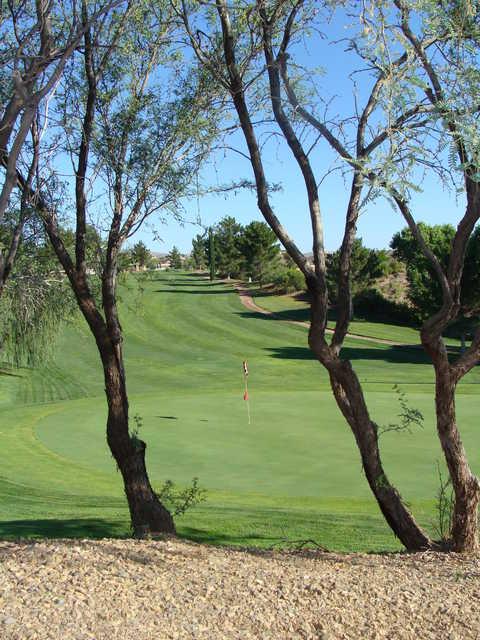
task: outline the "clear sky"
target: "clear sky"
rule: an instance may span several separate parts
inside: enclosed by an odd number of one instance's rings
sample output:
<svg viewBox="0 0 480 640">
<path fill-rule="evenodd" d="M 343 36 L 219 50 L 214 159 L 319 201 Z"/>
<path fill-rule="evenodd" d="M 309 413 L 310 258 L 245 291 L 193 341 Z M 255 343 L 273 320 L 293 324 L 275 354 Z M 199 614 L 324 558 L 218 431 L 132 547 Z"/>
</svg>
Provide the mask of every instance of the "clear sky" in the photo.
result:
<svg viewBox="0 0 480 640">
<path fill-rule="evenodd" d="M 257 207 L 255 192 L 245 190 L 206 196 L 185 202 L 185 224 L 172 221 L 154 225 L 161 242 L 154 239 L 150 229 L 142 229 L 134 240 L 141 239 L 154 251 L 168 252 L 174 244 L 183 252 L 190 251 L 192 237 L 203 230 L 194 223 L 199 213 L 203 226 L 214 224 L 226 215 L 233 216 L 242 224 L 263 219 Z M 277 215 L 303 251 L 311 251 L 311 241 L 306 194 L 301 174 L 286 145 L 277 137 L 273 137 L 265 147 L 264 158 L 267 180 L 272 183 L 281 183 L 282 191 L 272 195 L 272 201 Z M 356 62 L 354 54 L 345 52 L 346 43 L 329 44 L 347 36 L 349 19 L 339 11 L 328 27 L 329 39 L 316 38 L 300 53 L 302 65 L 313 68 L 322 65 L 325 71 L 320 83 L 320 90 L 327 96 L 335 96 L 329 113 L 351 114 L 353 109 L 353 85 L 350 76 Z M 345 181 L 336 173 L 328 176 L 320 185 L 320 202 L 324 220 L 326 249 L 335 250 L 340 244 L 349 190 L 349 179 Z M 361 215 L 358 226 L 358 233 L 365 245 L 374 248 L 387 248 L 393 234 L 405 225 L 398 212 L 393 210 L 387 200 L 379 200 L 367 207 Z M 430 223 L 454 223 L 462 205 L 461 196 L 459 203 L 436 179 L 432 178 L 423 184 L 423 193 L 416 194 L 413 200 L 413 210 L 417 219 Z M 203 169 L 201 180 L 205 186 L 221 185 L 245 179 L 253 180 L 253 173 L 248 159 L 230 150 L 220 150 L 214 156 L 210 164 Z M 332 165 L 334 158 L 326 142 L 321 141 L 310 158 L 319 182 Z M 367 76 L 355 75 L 359 85 L 357 96 L 360 107 L 364 105 L 365 97 L 364 93 L 370 86 L 370 81 L 362 87 L 360 78 Z M 245 153 L 246 147 L 241 135 L 236 133 L 230 144 Z"/>
</svg>

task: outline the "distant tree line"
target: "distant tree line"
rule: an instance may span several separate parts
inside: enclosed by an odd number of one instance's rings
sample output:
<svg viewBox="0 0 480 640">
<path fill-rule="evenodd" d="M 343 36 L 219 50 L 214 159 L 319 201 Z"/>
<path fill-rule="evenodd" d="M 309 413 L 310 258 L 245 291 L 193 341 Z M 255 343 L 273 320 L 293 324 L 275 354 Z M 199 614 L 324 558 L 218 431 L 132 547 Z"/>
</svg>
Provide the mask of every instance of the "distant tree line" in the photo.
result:
<svg viewBox="0 0 480 640">
<path fill-rule="evenodd" d="M 204 235 L 199 234 L 192 240 L 192 261 L 195 269 L 208 269 L 214 276 L 224 278 L 249 278 L 262 284 L 270 282 L 277 276 L 279 272 L 287 270 L 282 260 L 279 242 L 273 232 L 265 222 L 254 221 L 245 226 L 241 225 L 233 216 L 226 216 Z"/>
<path fill-rule="evenodd" d="M 355 310 L 360 316 L 375 317 L 403 324 L 418 325 L 442 307 L 442 291 L 429 262 L 425 257 L 409 228 L 405 227 L 393 236 L 389 249 L 373 249 L 363 246 L 362 238 L 356 237 L 352 243 L 350 260 L 351 318 Z M 266 223 L 255 221 L 243 227 L 233 216 L 226 216 L 203 235 L 198 234 L 192 241 L 192 252 L 187 266 L 198 269 L 209 269 L 218 278 L 250 278 L 261 285 L 270 284 L 281 294 L 306 290 L 305 277 L 286 253 L 282 253 L 275 235 Z M 461 281 L 461 314 L 450 330 L 451 334 L 460 337 L 468 335 L 480 312 L 480 226 L 472 234 L 467 246 L 464 269 Z M 442 265 L 447 265 L 455 230 L 451 224 L 429 225 L 419 222 L 419 227 L 430 248 Z M 326 254 L 326 276 L 329 304 L 333 309 L 338 304 L 341 249 Z M 405 274 L 405 285 L 401 295 L 386 297 L 377 287 L 378 279 L 393 277 Z"/>
</svg>

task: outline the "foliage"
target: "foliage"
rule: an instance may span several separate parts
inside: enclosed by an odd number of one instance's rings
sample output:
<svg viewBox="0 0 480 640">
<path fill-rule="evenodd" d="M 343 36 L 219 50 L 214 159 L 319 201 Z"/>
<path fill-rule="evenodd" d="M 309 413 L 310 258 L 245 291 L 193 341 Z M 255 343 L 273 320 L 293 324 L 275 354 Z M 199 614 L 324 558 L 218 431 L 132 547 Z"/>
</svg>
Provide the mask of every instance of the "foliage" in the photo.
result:
<svg viewBox="0 0 480 640">
<path fill-rule="evenodd" d="M 214 230 L 209 226 L 208 233 L 208 242 L 206 252 L 207 256 L 207 260 L 209 268 L 209 273 L 210 279 L 212 282 L 215 278 L 216 272 L 216 244 Z"/>
<path fill-rule="evenodd" d="M 441 471 L 440 465 L 437 460 L 437 466 L 439 485 L 437 493 L 435 506 L 437 514 L 437 521 L 435 525 L 435 529 L 441 541 L 447 542 L 450 536 L 452 525 L 454 502 L 454 497 L 451 479 L 450 476 L 444 478 Z"/>
<path fill-rule="evenodd" d="M 198 478 L 194 477 L 192 480 L 191 486 L 184 489 L 176 489 L 175 484 L 170 480 L 166 480 L 157 495 L 160 501 L 167 506 L 170 512 L 175 516 L 184 515 L 187 510 L 192 508 L 205 501 L 207 492 L 199 486 Z"/>
<path fill-rule="evenodd" d="M 147 267 L 151 266 L 152 262 L 152 254 L 143 242 L 139 240 L 132 248 L 130 254 L 132 262 L 142 267 Z"/>
<path fill-rule="evenodd" d="M 244 261 L 244 257 L 241 250 L 241 242 L 243 231 L 242 226 L 232 216 L 226 216 L 214 227 L 214 235 L 216 262 L 216 270 L 221 277 L 238 277 L 242 269 Z"/>
<path fill-rule="evenodd" d="M 276 235 L 265 222 L 254 221 L 244 227 L 241 239 L 241 250 L 244 257 L 244 268 L 246 275 L 257 281 L 264 285 L 272 277 L 280 262 L 280 249 Z"/>
<path fill-rule="evenodd" d="M 400 405 L 400 412 L 398 415 L 400 422 L 392 423 L 378 429 L 378 436 L 388 432 L 405 432 L 412 433 L 412 427 L 419 427 L 423 429 L 424 423 L 424 417 L 422 412 L 416 408 L 409 406 L 405 392 L 401 390 L 399 386 L 396 383 L 393 387 L 394 392 L 397 394 L 398 401 Z"/>
<path fill-rule="evenodd" d="M 196 264 L 201 265 L 205 261 L 206 266 L 222 277 L 234 277 L 248 276 L 262 284 L 273 281 L 281 267 L 279 246 L 275 235 L 264 222 L 255 221 L 246 226 L 242 226 L 231 216 L 225 216 L 215 226 L 210 228 L 207 237 L 197 235 L 192 242 L 193 253 Z"/>
<path fill-rule="evenodd" d="M 395 234 L 390 245 L 394 252 L 394 256 L 405 264 L 408 283 L 408 297 L 414 309 L 417 320 L 422 321 L 440 309 L 442 305 L 442 290 L 431 263 L 425 256 L 408 227 Z M 465 265 L 461 285 L 461 293 L 462 313 L 467 316 L 477 313 L 480 309 L 480 227 L 477 226 L 468 243 L 465 258 Z M 450 224 L 435 225 L 428 225 L 420 222 L 418 226 L 427 244 L 438 259 L 442 267 L 446 270 L 456 229 Z"/>
<path fill-rule="evenodd" d="M 197 234 L 192 240 L 192 249 L 191 256 L 193 260 L 193 264 L 195 268 L 199 270 L 204 269 L 207 265 L 207 256 L 205 238 L 204 236 Z"/>
<path fill-rule="evenodd" d="M 272 283 L 277 291 L 280 293 L 292 293 L 305 290 L 305 278 L 299 269 L 294 267 L 283 267 L 285 266 L 279 268 L 277 272 L 272 279 Z"/>
<path fill-rule="evenodd" d="M 383 296 L 381 292 L 373 288 L 369 288 L 356 295 L 353 300 L 356 317 L 394 324 L 405 325 L 409 325 L 416 324 L 416 319 L 411 307 L 406 304 L 393 301 Z"/>
<path fill-rule="evenodd" d="M 352 245 L 352 249 L 350 265 L 350 278 L 352 295 L 354 296 L 364 291 L 370 287 L 374 280 L 385 275 L 388 271 L 389 265 L 389 260 L 386 251 L 371 249 L 364 247 L 361 238 L 356 238 Z M 338 296 L 338 289 L 340 258 L 340 249 L 327 255 L 327 283 L 329 295 L 329 300 L 332 304 L 336 303 Z"/>
<path fill-rule="evenodd" d="M 131 440 L 133 441 L 135 445 L 140 446 L 140 431 L 143 426 L 143 417 L 138 414 L 133 415 L 134 426 L 131 430 L 130 435 Z"/>
<path fill-rule="evenodd" d="M 175 269 L 177 270 L 182 268 L 182 257 L 180 253 L 180 252 L 176 246 L 173 246 L 173 247 L 167 257 L 170 262 L 170 268 Z"/>
<path fill-rule="evenodd" d="M 0 298 L 0 351 L 2 359 L 10 362 L 16 366 L 25 365 L 36 365 L 51 357 L 59 332 L 59 326 L 73 314 L 76 305 L 68 283 L 61 272 L 49 246 L 43 238 L 39 238 L 34 235 L 31 239 L 25 238 L 19 248 L 12 272 Z M 24 235 L 33 231 L 29 225 L 25 230 Z"/>
</svg>

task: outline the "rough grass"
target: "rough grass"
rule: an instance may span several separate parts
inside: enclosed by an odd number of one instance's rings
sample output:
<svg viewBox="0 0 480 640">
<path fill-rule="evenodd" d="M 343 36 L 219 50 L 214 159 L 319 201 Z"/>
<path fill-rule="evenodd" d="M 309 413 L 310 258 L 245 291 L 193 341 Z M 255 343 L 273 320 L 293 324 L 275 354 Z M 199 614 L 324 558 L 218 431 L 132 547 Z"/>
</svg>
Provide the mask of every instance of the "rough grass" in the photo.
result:
<svg viewBox="0 0 480 640">
<path fill-rule="evenodd" d="M 326 375 L 306 347 L 306 329 L 246 311 L 230 286 L 187 274 L 168 273 L 151 280 L 130 280 L 120 289 L 131 414 L 143 416 L 141 436 L 148 442 L 147 459 L 153 483 L 159 487 L 167 477 L 183 487 L 195 476 L 208 491 L 208 500 L 177 520 L 180 534 L 202 542 L 267 546 L 308 538 L 336 550 L 382 550 L 398 548 L 369 494 L 352 437 L 331 396 Z M 105 402 L 100 367 L 91 336 L 78 318 L 61 334 L 54 362 L 39 370 L 1 371 L 0 378 L 0 537 L 95 537 L 129 535 L 128 516 L 119 476 L 105 442 Z M 352 359 L 366 389 L 373 416 L 381 425 L 397 420 L 399 405 L 392 385 L 399 384 L 411 403 L 425 414 L 425 427 L 409 435 L 390 433 L 382 436 L 382 450 L 389 475 L 412 505 L 416 516 L 429 527 L 435 518 L 435 498 L 438 482 L 435 460 L 442 458 L 434 432 L 432 370 L 421 350 L 350 340 L 343 353 Z M 458 389 L 459 418 L 468 452 L 474 452 L 480 443 L 476 423 L 480 375 L 475 370 Z M 242 359 L 249 360 L 252 424 L 248 426 L 241 368 Z"/>
</svg>

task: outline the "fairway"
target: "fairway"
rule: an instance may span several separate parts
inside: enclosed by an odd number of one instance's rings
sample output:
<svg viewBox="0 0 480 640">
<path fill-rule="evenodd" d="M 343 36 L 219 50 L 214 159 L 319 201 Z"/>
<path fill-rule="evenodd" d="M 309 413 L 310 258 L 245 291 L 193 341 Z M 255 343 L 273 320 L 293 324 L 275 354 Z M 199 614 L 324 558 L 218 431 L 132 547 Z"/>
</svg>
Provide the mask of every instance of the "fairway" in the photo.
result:
<svg viewBox="0 0 480 640">
<path fill-rule="evenodd" d="M 144 421 L 139 435 L 147 442 L 147 465 L 155 487 L 170 479 L 183 488 L 196 476 L 208 499 L 176 520 L 180 535 L 206 542 L 262 546 L 308 538 L 335 550 L 376 550 L 400 548 L 381 518 L 368 490 L 352 435 L 332 397 L 325 372 L 309 353 L 305 328 L 245 310 L 230 283 L 212 283 L 198 275 L 171 272 L 144 279 L 129 278 L 120 291 L 131 416 L 140 415 Z M 62 331 L 53 362 L 38 370 L 4 370 L 0 378 L 0 537 L 128 535 L 128 514 L 118 473 L 105 441 L 106 406 L 99 360 L 90 333 L 79 317 Z M 425 426 L 411 433 L 386 433 L 380 437 L 386 471 L 429 531 L 435 521 L 435 498 L 438 487 L 437 460 L 442 460 L 433 422 L 433 371 L 421 349 L 349 340 L 344 348 L 364 383 L 373 418 L 382 426 L 397 421 L 400 408 L 393 384 L 406 393 L 409 404 L 424 412 Z M 480 471 L 477 452 L 480 438 L 476 424 L 480 375 L 477 367 L 458 388 L 459 423 L 474 471 Z M 248 359 L 252 423 L 248 424 L 243 392 L 242 362 Z M 384 338 L 389 325 L 381 325 L 379 337 Z M 368 332 L 375 337 L 375 325 L 370 322 Z M 392 326 L 392 340 L 399 330 Z"/>
</svg>

